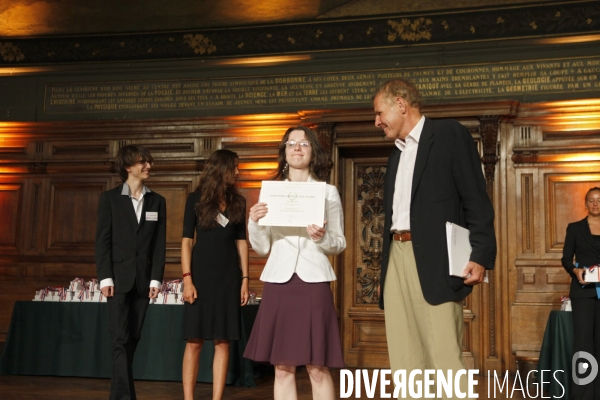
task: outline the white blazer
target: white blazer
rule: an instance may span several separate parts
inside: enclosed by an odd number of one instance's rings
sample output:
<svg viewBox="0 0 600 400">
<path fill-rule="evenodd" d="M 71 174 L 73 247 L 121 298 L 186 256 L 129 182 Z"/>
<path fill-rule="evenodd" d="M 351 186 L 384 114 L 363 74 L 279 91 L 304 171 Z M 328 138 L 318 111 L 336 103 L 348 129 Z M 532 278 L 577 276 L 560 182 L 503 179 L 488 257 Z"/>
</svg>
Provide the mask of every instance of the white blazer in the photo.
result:
<svg viewBox="0 0 600 400">
<path fill-rule="evenodd" d="M 265 282 L 276 283 L 284 283 L 290 280 L 295 272 L 304 282 L 327 282 L 336 280 L 335 274 L 327 256 L 340 254 L 346 247 L 343 225 L 343 214 L 341 200 L 337 189 L 332 185 L 326 184 L 326 203 L 325 207 L 326 233 L 319 241 L 313 241 L 309 236 L 305 227 L 289 227 L 261 226 L 249 219 L 248 225 L 249 239 L 253 250 L 260 255 L 270 254 L 260 279 Z M 308 182 L 316 181 L 309 177 Z"/>
</svg>

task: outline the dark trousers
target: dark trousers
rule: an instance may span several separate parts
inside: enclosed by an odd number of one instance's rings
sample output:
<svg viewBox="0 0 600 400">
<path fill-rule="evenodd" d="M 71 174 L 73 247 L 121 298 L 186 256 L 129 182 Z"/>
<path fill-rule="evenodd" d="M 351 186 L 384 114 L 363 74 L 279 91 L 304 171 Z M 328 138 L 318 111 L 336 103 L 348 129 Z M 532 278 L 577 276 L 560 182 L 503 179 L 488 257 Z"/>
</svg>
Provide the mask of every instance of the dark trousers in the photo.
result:
<svg viewBox="0 0 600 400">
<path fill-rule="evenodd" d="M 136 395 L 133 380 L 133 373 L 132 369 L 134 353 L 141 336 L 142 327 L 149 302 L 148 295 L 140 296 L 137 292 L 134 285 L 133 289 L 125 294 L 115 294 L 107 299 L 108 311 L 108 320 L 112 343 L 112 371 L 110 400 L 136 400 Z"/>
<path fill-rule="evenodd" d="M 596 297 L 586 298 L 573 297 L 571 300 L 574 334 L 573 351 L 574 354 L 580 351 L 584 351 L 592 355 L 600 364 L 600 301 Z M 586 385 L 576 385 L 572 379 L 571 385 L 571 394 L 570 398 L 573 400 L 597 400 L 600 396 L 600 375 L 595 380 Z M 570 364 L 573 361 L 569 360 Z M 582 378 L 588 375 L 585 374 Z"/>
</svg>

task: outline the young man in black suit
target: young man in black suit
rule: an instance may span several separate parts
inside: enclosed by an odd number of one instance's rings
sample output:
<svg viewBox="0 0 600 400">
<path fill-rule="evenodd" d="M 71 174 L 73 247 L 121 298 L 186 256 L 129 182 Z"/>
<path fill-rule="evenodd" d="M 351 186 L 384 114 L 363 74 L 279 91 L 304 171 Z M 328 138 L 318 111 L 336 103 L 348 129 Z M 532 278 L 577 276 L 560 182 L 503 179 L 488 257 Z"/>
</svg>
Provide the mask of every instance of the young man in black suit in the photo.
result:
<svg viewBox="0 0 600 400">
<path fill-rule="evenodd" d="M 487 194 L 480 159 L 469 131 L 455 120 L 432 120 L 423 116 L 420 110 L 421 101 L 418 89 L 409 81 L 399 79 L 385 82 L 374 96 L 375 125 L 383 130 L 386 138 L 395 141 L 395 146 L 388 160 L 384 189 L 384 210 L 385 214 L 380 285 L 380 307 L 385 310 L 387 340 L 392 370 L 406 370 L 407 374 L 418 369 L 453 370 L 466 369 L 462 356 L 462 335 L 463 323 L 462 300 L 472 291 L 472 286 L 483 281 L 486 269 L 494 268 L 496 249 L 493 207 Z M 446 239 L 446 222 L 453 222 L 469 229 L 472 252 L 462 278 L 450 276 Z M 459 387 L 463 393 L 466 389 L 466 379 L 462 379 Z"/>
<path fill-rule="evenodd" d="M 166 211 L 165 198 L 145 187 L 144 182 L 149 177 L 153 159 L 148 150 L 141 145 L 128 145 L 120 148 L 115 163 L 124 184 L 102 193 L 99 204 L 95 248 L 96 265 L 101 291 L 107 299 L 109 329 L 112 341 L 112 372 L 110 400 L 125 399 L 136 399 L 132 368 L 134 352 L 140 338 L 145 315 L 150 299 L 157 297 L 161 287 L 164 270 L 166 246 Z"/>
</svg>

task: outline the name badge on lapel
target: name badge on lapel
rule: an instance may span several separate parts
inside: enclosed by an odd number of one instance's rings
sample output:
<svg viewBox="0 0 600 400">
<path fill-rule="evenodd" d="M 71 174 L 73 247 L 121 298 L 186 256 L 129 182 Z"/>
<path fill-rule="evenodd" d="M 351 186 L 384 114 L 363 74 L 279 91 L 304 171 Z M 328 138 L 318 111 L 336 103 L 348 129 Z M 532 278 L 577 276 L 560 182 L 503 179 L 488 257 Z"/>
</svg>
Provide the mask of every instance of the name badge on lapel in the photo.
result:
<svg viewBox="0 0 600 400">
<path fill-rule="evenodd" d="M 146 221 L 158 221 L 158 212 L 151 212 L 147 211 L 146 214 Z"/>
<path fill-rule="evenodd" d="M 229 220 L 224 216 L 220 213 L 216 216 L 215 220 L 220 224 L 220 225 L 224 227 L 228 224 Z"/>
</svg>

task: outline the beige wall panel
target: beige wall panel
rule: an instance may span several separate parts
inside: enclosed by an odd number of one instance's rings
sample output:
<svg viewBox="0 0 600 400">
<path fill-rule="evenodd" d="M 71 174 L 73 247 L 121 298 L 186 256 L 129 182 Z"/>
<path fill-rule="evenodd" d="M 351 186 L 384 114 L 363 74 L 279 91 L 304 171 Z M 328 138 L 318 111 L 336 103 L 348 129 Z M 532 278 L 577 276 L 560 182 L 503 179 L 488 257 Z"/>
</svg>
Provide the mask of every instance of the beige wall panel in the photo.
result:
<svg viewBox="0 0 600 400">
<path fill-rule="evenodd" d="M 511 333 L 512 351 L 539 351 L 540 349 L 548 317 L 551 310 L 556 309 L 556 306 L 539 304 L 521 305 L 512 307 L 512 313 L 511 317 L 512 321 Z"/>
<path fill-rule="evenodd" d="M 540 265 L 536 266 L 517 266 L 517 289 L 519 293 L 530 292 L 551 292 L 555 293 L 568 294 L 570 281 L 570 277 L 559 264 L 551 266 Z M 556 301 L 560 300 L 557 297 Z"/>
</svg>

